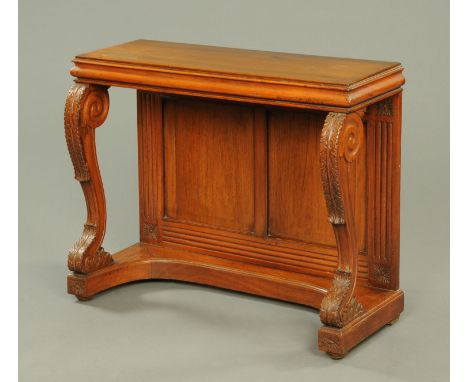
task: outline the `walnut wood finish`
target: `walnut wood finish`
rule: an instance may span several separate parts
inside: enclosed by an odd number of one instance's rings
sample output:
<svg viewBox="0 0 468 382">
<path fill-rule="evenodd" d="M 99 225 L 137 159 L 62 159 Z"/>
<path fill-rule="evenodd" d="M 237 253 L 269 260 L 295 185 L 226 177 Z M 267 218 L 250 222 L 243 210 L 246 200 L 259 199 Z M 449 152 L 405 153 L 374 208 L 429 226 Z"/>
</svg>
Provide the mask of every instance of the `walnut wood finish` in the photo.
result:
<svg viewBox="0 0 468 382">
<path fill-rule="evenodd" d="M 65 132 L 75 174 L 84 191 L 88 214 L 83 235 L 69 253 L 68 291 L 83 301 L 112 286 L 143 279 L 173 279 L 209 285 L 302 304 L 319 309 L 323 325 L 318 334 L 319 349 L 339 359 L 352 348 L 384 325 L 395 322 L 403 309 L 403 293 L 399 288 L 399 210 L 402 66 L 397 63 L 319 57 L 137 40 L 129 43 L 77 56 L 72 70 L 76 83 L 69 92 L 65 108 Z M 140 242 L 111 256 L 101 247 L 105 232 L 106 214 L 104 192 L 97 162 L 94 133 L 106 118 L 109 105 L 107 87 L 112 85 L 137 89 L 140 216 Z"/>
</svg>

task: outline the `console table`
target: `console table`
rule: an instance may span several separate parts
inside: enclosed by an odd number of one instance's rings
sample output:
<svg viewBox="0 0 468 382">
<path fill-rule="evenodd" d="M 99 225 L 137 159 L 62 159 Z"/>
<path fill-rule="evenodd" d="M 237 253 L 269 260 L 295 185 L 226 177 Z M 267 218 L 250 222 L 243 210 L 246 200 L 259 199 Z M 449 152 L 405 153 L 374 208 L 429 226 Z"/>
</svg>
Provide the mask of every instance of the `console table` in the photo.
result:
<svg viewBox="0 0 468 382">
<path fill-rule="evenodd" d="M 138 40 L 75 56 L 71 74 L 76 78 L 66 100 L 64 117 L 66 139 L 76 178 L 80 182 L 86 200 L 87 218 L 82 235 L 68 254 L 68 291 L 82 301 L 114 286 L 136 280 L 151 279 L 183 280 L 306 305 L 320 310 L 320 318 L 324 326 L 318 331 L 318 348 L 334 358 L 341 358 L 353 347 L 383 326 L 395 322 L 403 309 L 403 292 L 399 288 L 399 213 L 402 68 L 399 63 L 290 54 L 143 40 Z M 95 147 L 95 129 L 105 121 L 109 108 L 109 86 L 137 89 L 140 242 L 112 255 L 102 247 L 106 224 L 106 203 Z"/>
</svg>

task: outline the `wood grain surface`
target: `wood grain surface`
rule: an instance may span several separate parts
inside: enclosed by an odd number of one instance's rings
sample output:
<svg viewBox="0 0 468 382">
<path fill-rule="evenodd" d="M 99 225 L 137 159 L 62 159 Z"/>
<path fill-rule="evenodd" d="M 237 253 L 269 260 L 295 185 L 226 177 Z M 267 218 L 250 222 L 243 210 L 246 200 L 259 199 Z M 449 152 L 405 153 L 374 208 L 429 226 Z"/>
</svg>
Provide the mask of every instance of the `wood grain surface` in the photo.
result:
<svg viewBox="0 0 468 382">
<path fill-rule="evenodd" d="M 249 50 L 144 40 L 138 40 L 78 55 L 73 61 L 75 65 L 70 72 L 78 81 L 111 86 L 129 87 L 169 94 L 194 95 L 200 97 L 249 102 L 259 104 L 321 109 L 329 111 L 344 111 L 348 109 L 359 109 L 397 91 L 404 82 L 401 65 L 396 62 L 390 62 L 314 56 Z"/>
</svg>

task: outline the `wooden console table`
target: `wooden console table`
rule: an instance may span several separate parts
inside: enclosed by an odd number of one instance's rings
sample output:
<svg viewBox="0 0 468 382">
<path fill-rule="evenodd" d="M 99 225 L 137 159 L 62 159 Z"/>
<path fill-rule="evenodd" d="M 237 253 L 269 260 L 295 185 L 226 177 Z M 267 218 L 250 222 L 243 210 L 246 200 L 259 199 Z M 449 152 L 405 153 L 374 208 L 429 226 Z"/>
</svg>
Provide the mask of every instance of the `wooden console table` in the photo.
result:
<svg viewBox="0 0 468 382">
<path fill-rule="evenodd" d="M 67 98 L 65 108 L 65 134 L 76 177 L 81 184 L 87 204 L 87 218 L 82 236 L 68 254 L 68 291 L 82 301 L 116 285 L 143 279 L 165 279 L 189 281 L 297 303 L 320 309 L 320 318 L 324 325 L 318 332 L 318 347 L 334 358 L 341 358 L 353 347 L 383 326 L 395 322 L 403 309 L 403 293 L 399 288 L 399 212 L 402 67 L 399 63 L 311 56 L 139 40 L 76 56 L 71 73 L 76 78 Z M 140 241 L 111 256 L 102 246 L 106 223 L 106 202 L 96 154 L 95 131 L 105 120 L 110 107 L 107 89 L 111 86 L 137 89 L 139 167 Z"/>
</svg>

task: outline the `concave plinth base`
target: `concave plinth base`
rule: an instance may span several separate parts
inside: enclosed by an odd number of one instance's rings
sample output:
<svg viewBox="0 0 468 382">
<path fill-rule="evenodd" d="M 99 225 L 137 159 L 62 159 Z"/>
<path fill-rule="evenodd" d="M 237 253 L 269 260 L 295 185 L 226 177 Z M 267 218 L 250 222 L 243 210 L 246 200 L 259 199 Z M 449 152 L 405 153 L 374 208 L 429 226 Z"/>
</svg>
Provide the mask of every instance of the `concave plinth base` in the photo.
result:
<svg viewBox="0 0 468 382">
<path fill-rule="evenodd" d="M 68 293 L 75 295 L 79 299 L 85 301 L 98 293 L 118 285 L 138 280 L 153 279 L 185 281 L 227 289 L 300 304 L 319 309 L 322 300 L 331 283 L 331 279 L 284 271 L 198 254 L 142 243 L 138 243 L 113 255 L 114 264 L 87 275 L 77 274 L 68 274 Z M 319 349 L 328 353 L 333 358 L 341 358 L 353 347 L 383 326 L 397 320 L 403 309 L 403 292 L 378 289 L 358 285 L 356 289 L 356 296 L 364 308 L 365 313 L 341 329 L 324 326 L 319 331 L 318 337 Z"/>
</svg>

